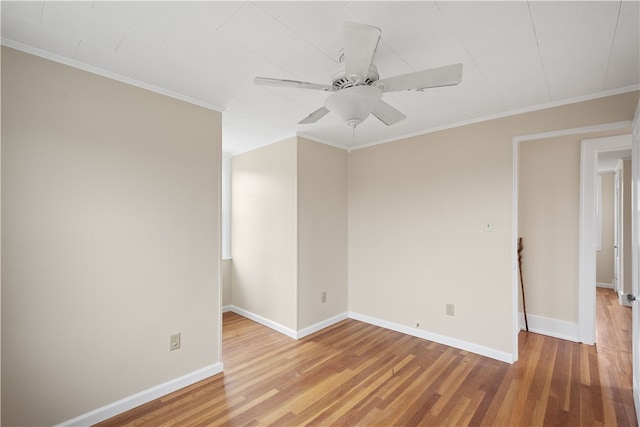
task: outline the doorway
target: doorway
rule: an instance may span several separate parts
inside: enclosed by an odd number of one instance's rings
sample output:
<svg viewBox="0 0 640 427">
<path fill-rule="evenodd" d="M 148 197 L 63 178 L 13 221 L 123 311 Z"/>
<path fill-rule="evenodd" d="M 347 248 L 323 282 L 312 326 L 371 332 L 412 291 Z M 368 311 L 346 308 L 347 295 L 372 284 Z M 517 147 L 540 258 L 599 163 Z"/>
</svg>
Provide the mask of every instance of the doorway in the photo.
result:
<svg viewBox="0 0 640 427">
<path fill-rule="evenodd" d="M 580 193 L 579 280 L 578 302 L 579 306 L 578 317 L 578 335 L 579 341 L 588 344 L 595 344 L 595 330 L 596 295 L 594 285 L 597 281 L 596 270 L 597 261 L 595 248 L 597 247 L 596 234 L 597 227 L 596 220 L 596 182 L 598 159 L 608 156 L 625 152 L 630 154 L 631 146 L 631 134 L 621 135 L 597 138 L 583 139 L 581 143 Z M 624 272 L 618 272 L 616 287 L 619 292 L 624 292 Z M 622 240 L 619 244 L 617 249 L 620 255 L 624 255 L 624 235 Z M 630 223 L 627 228 L 630 237 Z M 628 172 L 632 169 L 629 161 Z M 624 219 L 624 213 L 620 216 Z M 629 285 L 631 280 L 629 275 Z"/>
<path fill-rule="evenodd" d="M 629 273 L 625 274 L 624 262 L 625 254 L 630 254 L 631 250 L 630 198 L 631 194 L 630 189 L 631 149 L 620 151 L 608 151 L 598 153 L 597 172 L 596 215 L 596 341 L 599 351 L 618 354 L 630 361 L 632 349 L 632 313 L 631 304 L 627 302 L 625 287 L 630 287 L 631 280 Z M 618 373 L 620 378 L 632 378 L 630 363 L 618 363 L 616 368 L 625 368 Z M 630 267 L 628 260 L 626 267 Z"/>
<path fill-rule="evenodd" d="M 636 115 L 633 135 L 629 134 L 619 138 L 603 138 L 582 141 L 581 196 L 581 252 L 582 256 L 580 262 L 581 279 L 580 286 L 581 321 L 588 322 L 592 304 L 589 282 L 595 272 L 590 262 L 593 261 L 593 251 L 588 250 L 593 247 L 593 229 L 592 216 L 587 213 L 593 212 L 593 201 L 590 197 L 590 182 L 594 168 L 594 160 L 602 153 L 610 152 L 632 148 L 632 161 L 628 161 L 627 173 L 623 175 L 622 183 L 623 202 L 625 198 L 624 193 L 628 192 L 629 208 L 622 203 L 623 235 L 621 239 L 622 246 L 619 250 L 622 267 L 618 277 L 621 282 L 616 285 L 619 290 L 619 299 L 632 305 L 632 320 L 631 324 L 632 344 L 632 358 L 633 394 L 637 409 L 640 408 L 640 381 L 638 365 L 638 323 L 638 314 L 636 297 L 638 293 L 638 261 L 640 253 L 638 249 L 638 234 L 640 206 L 638 204 L 638 184 L 640 176 L 640 159 L 638 109 Z M 581 334 L 589 334 L 591 325 L 581 323 Z M 625 251 L 625 238 L 624 234 L 625 224 L 631 235 L 627 240 L 627 251 Z M 633 298 L 627 301 L 623 298 L 628 294 Z M 624 182 L 629 183 L 625 192 Z M 628 213 L 625 221 L 625 212 Z M 636 410 L 637 416 L 640 411 Z"/>
<path fill-rule="evenodd" d="M 596 195 L 596 285 L 600 288 L 608 288 L 613 290 L 620 304 L 631 306 L 624 297 L 630 290 L 625 291 L 625 281 L 628 289 L 631 282 L 630 274 L 631 230 L 630 218 L 631 210 L 630 200 L 631 196 L 631 149 L 627 150 L 600 152 L 598 156 L 597 168 Z"/>
<path fill-rule="evenodd" d="M 521 235 L 520 204 L 520 143 L 538 141 L 545 142 L 551 139 L 572 138 L 576 145 L 574 156 L 578 156 L 578 164 L 574 164 L 575 170 L 583 170 L 584 156 L 580 156 L 580 139 L 610 135 L 618 135 L 629 130 L 630 122 L 615 123 L 513 137 L 513 163 L 512 248 L 513 324 L 514 362 L 518 356 L 518 335 L 524 325 L 522 313 L 519 309 L 521 300 L 517 251 L 518 239 Z M 530 330 L 552 336 L 590 344 L 595 343 L 595 272 L 595 259 L 592 259 L 590 265 L 594 266 L 591 289 L 585 295 L 591 298 L 590 316 L 585 316 L 585 307 L 582 301 L 585 297 L 584 291 L 578 284 L 567 298 L 560 300 L 560 304 L 573 305 L 574 320 L 559 320 L 544 316 L 535 316 L 529 305 L 529 298 L 527 294 L 527 306 Z M 577 249 L 585 243 L 579 238 L 585 225 L 583 216 L 576 208 L 567 228 L 576 227 L 576 217 L 580 214 L 580 226 L 572 239 L 574 251 L 572 266 L 584 264 L 584 251 Z M 576 206 L 581 205 L 584 191 L 582 184 L 576 181 L 572 197 Z M 598 157 L 594 150 L 591 160 L 593 171 L 590 188 L 593 189 L 592 206 L 594 208 L 595 188 L 595 167 Z M 585 282 L 581 271 L 578 276 L 570 280 L 577 284 Z M 547 242 L 554 244 L 556 235 L 548 236 Z M 568 203 L 561 196 L 556 206 Z M 595 235 L 593 218 L 590 223 L 590 228 Z M 585 336 L 584 331 L 591 331 L 590 336 Z M 541 164 L 540 168 L 545 168 L 547 164 Z M 567 307 L 559 307 L 559 312 Z M 593 244 L 594 235 L 592 235 L 591 243 Z M 535 209 L 541 208 L 539 203 Z M 591 258 L 595 258 L 594 250 Z M 575 244 L 580 239 L 580 245 Z M 576 302 L 576 292 L 579 298 Z M 585 326 L 584 318 L 588 320 Z M 527 245 L 525 240 L 525 253 Z"/>
</svg>

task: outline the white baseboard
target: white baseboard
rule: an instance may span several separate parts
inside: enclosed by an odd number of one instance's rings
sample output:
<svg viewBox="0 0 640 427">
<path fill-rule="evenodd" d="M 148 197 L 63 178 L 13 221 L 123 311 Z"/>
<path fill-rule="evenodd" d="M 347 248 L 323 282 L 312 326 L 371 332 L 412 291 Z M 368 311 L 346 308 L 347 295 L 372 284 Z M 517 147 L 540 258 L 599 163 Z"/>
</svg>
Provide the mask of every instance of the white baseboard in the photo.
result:
<svg viewBox="0 0 640 427">
<path fill-rule="evenodd" d="M 296 331 L 264 317 L 238 307 L 233 305 L 223 307 L 223 312 L 230 311 L 254 321 L 292 338 L 297 340 L 316 332 L 341 321 L 348 318 L 348 314 L 346 312 L 335 316 L 304 328 L 298 331 Z"/>
<path fill-rule="evenodd" d="M 295 339 L 299 339 L 346 319 L 350 318 L 384 328 L 474 353 L 508 363 L 514 363 L 514 358 L 512 354 L 476 344 L 403 325 L 352 312 L 340 314 L 297 331 L 235 306 L 231 305 L 223 307 L 222 312 L 230 311 L 241 315 Z M 127 397 L 56 425 L 56 427 L 62 427 L 83 426 L 95 424 L 202 380 L 219 373 L 223 372 L 223 363 L 216 363 Z M 540 331 L 533 331 L 553 336 L 558 336 Z M 528 317 L 531 331 L 531 323 L 532 316 Z"/>
<path fill-rule="evenodd" d="M 349 312 L 349 317 L 353 319 L 357 320 L 387 329 L 424 339 L 484 356 L 504 362 L 509 363 L 513 363 L 515 359 L 513 354 L 476 344 L 446 336 L 399 324 L 357 313 L 353 312 Z"/>
<path fill-rule="evenodd" d="M 310 326 L 302 329 L 297 332 L 297 339 L 299 339 L 314 333 L 332 325 L 348 318 L 348 313 L 344 313 L 340 314 Z"/>
<path fill-rule="evenodd" d="M 261 324 L 267 327 L 290 337 L 297 340 L 297 333 L 295 330 L 280 324 L 264 317 L 243 309 L 233 305 L 231 305 L 229 311 L 231 311 L 242 316 Z"/>
<path fill-rule="evenodd" d="M 527 317 L 529 327 L 529 331 L 536 333 L 575 342 L 579 342 L 578 333 L 578 324 L 576 323 L 540 316 L 528 314 Z M 525 330 L 524 314 L 519 312 L 519 324 L 521 330 Z"/>
<path fill-rule="evenodd" d="M 614 289 L 614 285 L 611 283 L 597 282 L 595 286 L 601 288 Z"/>
<path fill-rule="evenodd" d="M 406 326 L 364 315 L 352 312 L 340 314 L 305 328 L 297 332 L 256 314 L 232 305 L 229 310 L 288 336 L 294 339 L 299 339 L 346 319 L 350 318 L 402 333 L 468 351 L 497 360 L 509 363 L 513 363 L 515 360 L 512 354 L 476 344 L 433 333 L 416 328 Z"/>
<path fill-rule="evenodd" d="M 219 373 L 223 372 L 223 363 L 216 363 L 182 376 L 142 391 L 74 418 L 60 423 L 56 427 L 86 426 L 95 424 L 168 394 L 190 385 Z"/>
<path fill-rule="evenodd" d="M 55 427 L 65 427 L 93 425 L 153 400 L 217 374 L 223 372 L 223 363 L 217 363 L 148 389 L 69 420 L 60 423 Z M 263 317 L 232 305 L 222 306 L 222 312 L 234 312 L 295 339 L 299 339 L 339 322 L 349 317 L 346 312 L 305 328 L 297 332 L 293 330 Z"/>
</svg>

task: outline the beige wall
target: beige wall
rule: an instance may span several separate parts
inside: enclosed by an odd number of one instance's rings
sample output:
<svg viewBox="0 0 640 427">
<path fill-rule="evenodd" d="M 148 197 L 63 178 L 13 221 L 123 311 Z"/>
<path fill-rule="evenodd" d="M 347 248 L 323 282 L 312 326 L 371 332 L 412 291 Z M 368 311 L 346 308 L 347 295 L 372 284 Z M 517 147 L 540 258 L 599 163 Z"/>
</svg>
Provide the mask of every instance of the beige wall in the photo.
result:
<svg viewBox="0 0 640 427">
<path fill-rule="evenodd" d="M 297 331 L 347 311 L 347 151 L 302 138 L 295 137 L 232 157 L 232 219 L 231 304 L 291 329 Z M 326 292 L 327 302 L 321 303 L 321 292 Z"/>
<path fill-rule="evenodd" d="M 596 268 L 596 278 L 597 282 L 607 284 L 613 284 L 614 274 L 614 211 L 615 173 L 603 173 L 599 174 L 602 178 L 602 222 L 601 249 L 597 251 Z"/>
<path fill-rule="evenodd" d="M 53 425 L 220 361 L 219 233 L 218 229 L 221 127 L 221 114 L 3 47 L 2 58 L 2 425 Z M 169 353 L 169 334 L 182 333 L 182 349 Z"/>
<path fill-rule="evenodd" d="M 510 308 L 509 268 L 510 234 L 510 140 L 490 139 L 479 141 L 472 130 L 458 129 L 353 151 L 350 156 L 349 203 L 349 311 L 408 326 L 419 325 L 424 330 L 505 351 L 510 351 L 511 320 L 508 316 Z M 493 220 L 494 232 L 482 232 L 485 219 Z M 445 316 L 446 303 L 455 304 L 455 317 Z"/>
<path fill-rule="evenodd" d="M 622 262 L 623 288 L 624 294 L 633 294 L 632 281 L 632 247 L 631 216 L 632 209 L 631 198 L 631 191 L 632 173 L 631 160 L 623 160 L 622 197 L 622 254 L 623 258 Z"/>
<path fill-rule="evenodd" d="M 307 327 L 347 311 L 347 183 L 348 155 L 347 151 L 298 137 L 298 326 L 298 330 Z M 321 293 L 326 291 L 326 303 L 321 302 Z"/>
<path fill-rule="evenodd" d="M 512 351 L 511 214 L 512 156 L 512 138 L 516 136 L 632 119 L 639 93 L 636 92 L 469 125 L 352 151 L 350 155 L 349 176 L 349 310 L 407 326 L 418 324 L 425 330 L 506 352 Z M 561 319 L 574 317 L 575 308 L 565 308 L 557 315 Z M 482 232 L 484 219 L 493 219 L 493 233 Z M 445 303 L 455 303 L 455 317 L 445 315 Z M 572 300 L 577 300 L 577 287 Z M 578 286 L 572 283 L 563 286 Z"/>
<path fill-rule="evenodd" d="M 295 137 L 236 156 L 232 158 L 232 292 L 232 305 L 263 317 L 293 330 L 297 329 L 297 191 L 296 183 L 297 165 L 297 142 Z"/>
<path fill-rule="evenodd" d="M 578 314 L 577 296 L 578 288 L 578 266 L 580 158 L 580 136 L 573 136 L 521 142 L 520 146 L 519 179 L 519 236 L 523 238 L 523 274 L 528 314 L 569 321 L 577 322 Z"/>
</svg>

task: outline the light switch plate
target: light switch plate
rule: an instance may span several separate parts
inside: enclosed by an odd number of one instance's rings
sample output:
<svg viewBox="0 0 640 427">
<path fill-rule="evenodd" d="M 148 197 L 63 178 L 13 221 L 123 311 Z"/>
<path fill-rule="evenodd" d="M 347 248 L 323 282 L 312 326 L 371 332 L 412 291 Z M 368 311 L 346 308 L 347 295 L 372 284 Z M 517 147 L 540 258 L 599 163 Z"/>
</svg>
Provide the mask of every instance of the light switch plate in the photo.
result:
<svg viewBox="0 0 640 427">
<path fill-rule="evenodd" d="M 173 351 L 179 349 L 181 345 L 181 335 L 182 334 L 178 333 L 170 336 L 170 351 Z"/>
</svg>

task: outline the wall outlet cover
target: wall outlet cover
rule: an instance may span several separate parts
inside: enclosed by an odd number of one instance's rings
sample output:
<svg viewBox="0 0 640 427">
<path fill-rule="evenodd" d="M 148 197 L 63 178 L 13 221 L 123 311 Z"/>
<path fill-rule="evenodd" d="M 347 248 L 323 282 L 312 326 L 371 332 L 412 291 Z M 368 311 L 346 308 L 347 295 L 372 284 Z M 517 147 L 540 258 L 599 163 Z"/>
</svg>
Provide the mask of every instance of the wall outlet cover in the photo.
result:
<svg viewBox="0 0 640 427">
<path fill-rule="evenodd" d="M 446 306 L 446 315 L 450 316 L 454 316 L 454 304 L 451 304 L 447 303 Z"/>
<path fill-rule="evenodd" d="M 170 349 L 168 350 L 173 351 L 179 349 L 181 345 L 181 335 L 182 334 L 178 333 L 170 336 Z"/>
</svg>

